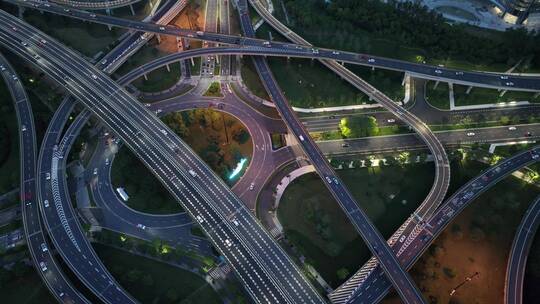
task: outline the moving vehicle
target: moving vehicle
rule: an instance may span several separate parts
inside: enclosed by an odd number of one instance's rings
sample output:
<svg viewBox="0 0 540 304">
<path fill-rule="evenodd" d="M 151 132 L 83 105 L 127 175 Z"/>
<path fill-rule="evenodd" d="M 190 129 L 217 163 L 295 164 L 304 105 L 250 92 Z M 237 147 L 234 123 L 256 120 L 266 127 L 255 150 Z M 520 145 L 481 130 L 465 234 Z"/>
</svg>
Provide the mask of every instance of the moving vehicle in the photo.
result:
<svg viewBox="0 0 540 304">
<path fill-rule="evenodd" d="M 42 243 L 40 247 L 41 247 L 42 252 L 47 252 L 48 250 L 48 249 L 45 243 Z"/>
<path fill-rule="evenodd" d="M 44 272 L 48 269 L 47 268 L 44 262 L 40 262 L 39 264 L 42 271 Z"/>
<path fill-rule="evenodd" d="M 468 132 L 466 135 L 469 137 L 475 136 L 475 133 L 473 132 Z"/>
<path fill-rule="evenodd" d="M 197 175 L 195 171 L 191 169 L 188 170 L 188 171 L 191 176 L 196 177 L 197 177 Z"/>
</svg>

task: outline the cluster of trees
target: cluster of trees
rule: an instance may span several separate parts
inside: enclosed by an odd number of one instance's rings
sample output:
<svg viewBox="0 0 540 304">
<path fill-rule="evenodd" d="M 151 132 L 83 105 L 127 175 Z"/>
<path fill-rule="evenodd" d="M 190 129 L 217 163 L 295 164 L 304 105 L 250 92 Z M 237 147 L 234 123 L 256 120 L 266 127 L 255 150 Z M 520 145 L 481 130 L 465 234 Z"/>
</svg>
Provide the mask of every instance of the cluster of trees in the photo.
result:
<svg viewBox="0 0 540 304">
<path fill-rule="evenodd" d="M 112 178 L 113 184 L 117 187 L 124 187 L 130 197 L 127 203 L 130 207 L 143 212 L 156 213 L 160 214 L 169 213 L 176 213 L 182 211 L 181 207 L 156 179 L 149 173 L 147 168 L 131 152 L 126 149 L 122 149 L 115 159 L 112 174 Z"/>
<path fill-rule="evenodd" d="M 342 118 L 339 124 L 339 129 L 343 137 L 348 138 L 356 138 L 361 137 L 374 136 L 378 134 L 379 130 L 378 125 L 376 119 L 372 116 L 354 116 Z"/>
<path fill-rule="evenodd" d="M 294 29 L 312 39 L 314 43 L 324 46 L 359 51 L 369 51 L 369 39 L 364 37 L 367 32 L 379 38 L 394 42 L 400 46 L 423 49 L 426 56 L 437 59 L 453 58 L 481 64 L 512 64 L 525 57 L 530 58 L 530 65 L 536 67 L 540 66 L 540 34 L 528 32 L 522 29 L 511 29 L 504 32 L 496 32 L 471 28 L 470 26 L 457 24 L 451 25 L 439 14 L 430 10 L 418 2 L 403 2 L 392 0 L 385 2 L 374 0 L 365 1 L 349 0 L 285 0 L 288 13 L 295 22 Z"/>
<path fill-rule="evenodd" d="M 231 172 L 231 166 L 235 165 L 243 157 L 240 151 L 240 145 L 245 144 L 250 138 L 249 132 L 244 128 L 239 128 L 236 120 L 221 112 L 209 109 L 199 109 L 191 111 L 173 112 L 163 117 L 162 120 L 191 147 L 195 150 L 200 157 L 217 173 L 221 176 L 226 176 L 227 172 Z M 225 155 L 231 153 L 233 163 L 228 164 Z M 225 138 L 221 138 L 221 132 L 226 132 Z M 229 144 L 223 147 L 222 143 Z M 204 141 L 199 137 L 203 135 Z"/>
</svg>

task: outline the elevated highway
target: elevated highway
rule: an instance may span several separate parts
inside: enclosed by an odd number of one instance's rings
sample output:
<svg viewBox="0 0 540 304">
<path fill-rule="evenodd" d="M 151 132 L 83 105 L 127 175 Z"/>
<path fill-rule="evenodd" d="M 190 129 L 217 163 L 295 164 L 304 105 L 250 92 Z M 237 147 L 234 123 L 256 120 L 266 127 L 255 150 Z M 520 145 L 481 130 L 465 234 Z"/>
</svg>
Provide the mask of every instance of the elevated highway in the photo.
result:
<svg viewBox="0 0 540 304">
<path fill-rule="evenodd" d="M 309 159 L 325 185 L 347 216 L 370 250 L 378 259 L 388 278 L 404 303 L 424 303 L 425 301 L 421 292 L 416 286 L 413 280 L 402 267 L 394 254 L 380 233 L 342 182 L 307 131 L 294 112 L 274 78 L 266 60 L 260 57 L 253 58 L 256 68 L 267 91 L 288 128 L 296 138 L 298 144 Z M 254 37 L 255 34 L 249 14 L 246 0 L 239 0 L 237 4 L 242 30 L 247 37 Z"/>
<path fill-rule="evenodd" d="M 84 125 L 87 119 L 77 119 L 75 123 L 71 124 L 66 132 L 67 136 L 63 138 L 61 136 L 65 121 L 60 119 L 53 121 L 49 126 L 42 143 L 38 160 L 37 182 L 38 196 L 40 203 L 42 217 L 52 241 L 65 262 L 83 283 L 99 298 L 106 303 L 137 303 L 127 292 L 125 292 L 100 261 L 86 237 L 80 224 L 70 199 L 65 180 L 65 161 L 69 151 L 65 149 L 71 147 L 77 135 Z M 90 112 L 84 111 L 80 114 L 89 118 Z"/>
<path fill-rule="evenodd" d="M 265 40 L 249 37 L 245 37 L 183 29 L 170 25 L 165 26 L 156 24 L 130 20 L 104 15 L 97 14 L 73 8 L 69 9 L 59 5 L 31 0 L 26 1 L 18 0 L 4 0 L 6 2 L 39 10 L 87 21 L 139 31 L 149 32 L 217 43 L 247 46 L 258 46 L 273 49 L 278 49 L 293 56 L 318 59 L 327 59 L 343 63 L 348 63 L 409 73 L 419 78 L 444 81 L 463 85 L 505 90 L 540 92 L 540 76 L 528 76 L 510 75 L 502 73 L 493 73 L 470 71 L 464 71 L 375 56 L 331 49 L 312 47 L 314 46 L 277 42 L 269 42 Z"/>
<path fill-rule="evenodd" d="M 469 205 L 480 195 L 492 187 L 499 181 L 513 172 L 540 160 L 540 148 L 536 146 L 508 158 L 489 168 L 468 182 L 446 200 L 437 210 L 433 216 L 418 228 L 416 233 L 409 232 L 404 234 L 405 237 L 392 243 L 393 247 L 399 248 L 397 256 L 401 263 L 410 269 L 414 264 L 451 222 Z M 367 263 L 358 272 L 363 276 L 360 285 L 356 286 L 352 296 L 347 298 L 347 303 L 376 303 L 382 300 L 391 288 L 391 283 L 385 278 L 382 268 L 378 266 L 373 268 Z"/>
<path fill-rule="evenodd" d="M 0 43 L 42 70 L 54 80 L 62 85 L 106 125 L 136 154 L 192 216 L 198 220 L 208 237 L 228 262 L 255 302 L 312 303 L 320 303 L 325 302 L 308 282 L 294 263 L 259 224 L 251 213 L 220 179 L 175 135 L 166 131 L 167 127 L 156 117 L 113 81 L 97 69 L 83 61 L 75 54 L 38 30 L 0 10 Z M 42 44 L 41 39 L 48 41 Z"/>
<path fill-rule="evenodd" d="M 1 73 L 6 82 L 13 99 L 19 125 L 20 175 L 20 198 L 22 205 L 22 213 L 25 237 L 30 254 L 36 270 L 53 296 L 60 302 L 86 304 L 90 303 L 73 285 L 59 267 L 54 258 L 46 240 L 46 233 L 41 226 L 37 200 L 36 161 L 37 157 L 36 146 L 37 145 L 34 120 L 29 99 L 15 71 L 4 57 L 0 55 Z M 71 111 L 72 105 L 65 102 L 64 109 Z"/>
<path fill-rule="evenodd" d="M 50 1 L 58 4 L 67 6 L 77 8 L 92 10 L 107 10 L 126 6 L 131 5 L 142 0 L 107 0 L 97 1 L 93 0 L 85 1 L 60 0 L 52 0 Z"/>
<path fill-rule="evenodd" d="M 523 285 L 528 255 L 534 239 L 537 230 L 540 225 L 540 197 L 538 197 L 527 210 L 520 224 L 517 229 L 509 255 L 506 274 L 505 287 L 505 304 L 519 304 L 523 303 Z"/>
</svg>

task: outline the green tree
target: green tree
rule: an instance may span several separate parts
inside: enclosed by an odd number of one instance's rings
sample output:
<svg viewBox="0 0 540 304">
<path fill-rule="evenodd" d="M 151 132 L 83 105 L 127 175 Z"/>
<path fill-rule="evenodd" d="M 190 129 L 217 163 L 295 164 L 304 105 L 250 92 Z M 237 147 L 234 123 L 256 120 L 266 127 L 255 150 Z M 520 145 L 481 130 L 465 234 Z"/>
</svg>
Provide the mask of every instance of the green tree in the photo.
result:
<svg viewBox="0 0 540 304">
<path fill-rule="evenodd" d="M 341 268 L 337 270 L 337 275 L 338 279 L 343 280 L 344 280 L 349 276 L 350 272 L 347 268 Z"/>
</svg>

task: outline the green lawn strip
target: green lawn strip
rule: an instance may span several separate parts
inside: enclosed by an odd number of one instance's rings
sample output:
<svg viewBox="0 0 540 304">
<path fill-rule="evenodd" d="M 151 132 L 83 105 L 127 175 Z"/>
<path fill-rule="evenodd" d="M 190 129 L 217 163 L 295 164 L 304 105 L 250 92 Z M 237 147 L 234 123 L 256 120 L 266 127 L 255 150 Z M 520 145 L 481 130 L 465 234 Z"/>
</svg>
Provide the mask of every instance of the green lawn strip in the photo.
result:
<svg viewBox="0 0 540 304">
<path fill-rule="evenodd" d="M 183 209 L 163 186 L 133 154 L 130 150 L 123 148 L 115 156 L 114 162 L 112 162 L 112 170 L 111 175 L 113 187 L 123 187 L 129 196 L 129 200 L 125 203 L 130 207 L 138 211 L 154 214 L 168 214 L 181 212 Z"/>
<path fill-rule="evenodd" d="M 200 73 L 201 59 L 200 57 L 197 57 L 193 58 L 193 65 L 191 61 L 192 60 L 188 60 L 190 71 L 191 75 L 199 75 Z"/>
<path fill-rule="evenodd" d="M 248 89 L 255 95 L 264 99 L 269 100 L 269 97 L 258 75 L 255 67 L 251 58 L 246 57 L 242 59 L 241 70 L 241 76 L 242 80 Z"/>
<path fill-rule="evenodd" d="M 3 235 L 22 227 L 22 220 L 16 220 L 11 222 L 6 225 L 0 227 L 0 235 Z"/>
<path fill-rule="evenodd" d="M 474 87 L 468 94 L 466 93 L 468 86 L 454 85 L 454 91 L 455 105 L 457 106 L 478 105 L 483 104 L 507 102 L 518 101 L 540 102 L 540 96 L 534 97 L 534 93 L 530 92 L 508 91 L 502 96 L 500 96 L 500 92 L 496 89 L 478 88 Z"/>
<path fill-rule="evenodd" d="M 203 96 L 214 97 L 223 97 L 223 95 L 221 92 L 221 86 L 219 82 L 212 82 L 205 93 L 204 92 Z"/>
<path fill-rule="evenodd" d="M 125 30 L 113 27 L 109 32 L 108 26 L 87 22 L 83 22 L 70 18 L 46 13 L 42 14 L 39 11 L 27 9 L 24 14 L 24 20 L 34 26 L 78 51 L 87 56 L 92 57 L 101 51 L 112 49 L 114 43 Z"/>
<path fill-rule="evenodd" d="M 132 254 L 100 244 L 93 244 L 94 248 L 105 265 L 124 288 L 138 300 L 142 303 L 220 303 L 221 301 L 219 297 L 214 291 L 202 278 L 188 271 L 174 267 L 170 265 Z"/>
<path fill-rule="evenodd" d="M 138 67 L 155 59 L 167 55 L 168 53 L 163 52 L 156 47 L 157 42 L 156 38 L 153 38 L 142 47 L 123 64 L 118 69 L 115 73 L 115 75 L 123 75 Z"/>
<path fill-rule="evenodd" d="M 449 89 L 448 84 L 444 82 L 439 83 L 435 89 L 435 81 L 427 81 L 425 88 L 425 98 L 428 103 L 434 107 L 439 109 L 446 110 L 450 110 Z"/>
<path fill-rule="evenodd" d="M 370 255 L 369 251 L 349 221 L 323 185 L 319 177 L 314 174 L 310 174 L 301 177 L 288 187 L 283 197 L 278 210 L 278 216 L 286 231 L 286 235 L 290 240 L 332 286 L 337 286 L 345 278 L 338 278 L 337 271 L 345 267 L 351 275 Z M 416 164 L 403 167 L 393 166 L 372 168 L 368 169 L 363 168 L 340 170 L 339 175 L 349 188 L 361 206 L 375 223 L 384 236 L 388 237 L 422 201 L 430 189 L 434 172 L 432 164 Z"/>
<path fill-rule="evenodd" d="M 142 77 L 134 81 L 133 84 L 138 90 L 145 92 L 160 92 L 164 90 L 168 89 L 175 85 L 179 81 L 181 74 L 180 67 L 179 63 L 174 63 L 170 65 L 170 72 L 164 67 L 153 71 L 147 74 L 148 81 L 143 77 Z"/>
<path fill-rule="evenodd" d="M 368 104 L 373 102 L 364 94 L 324 66 L 320 62 L 307 59 L 289 59 L 273 57 L 268 58 L 269 65 L 279 84 L 293 106 L 309 108 L 313 107 L 336 106 L 356 104 Z M 374 70 L 364 67 L 348 65 L 349 69 L 393 99 L 399 100 L 403 99 L 404 91 L 401 82 L 403 77 L 403 73 L 379 69 Z M 280 34 L 264 23 L 257 31 L 257 37 L 265 39 L 272 37 L 275 41 L 286 41 Z"/>
</svg>

